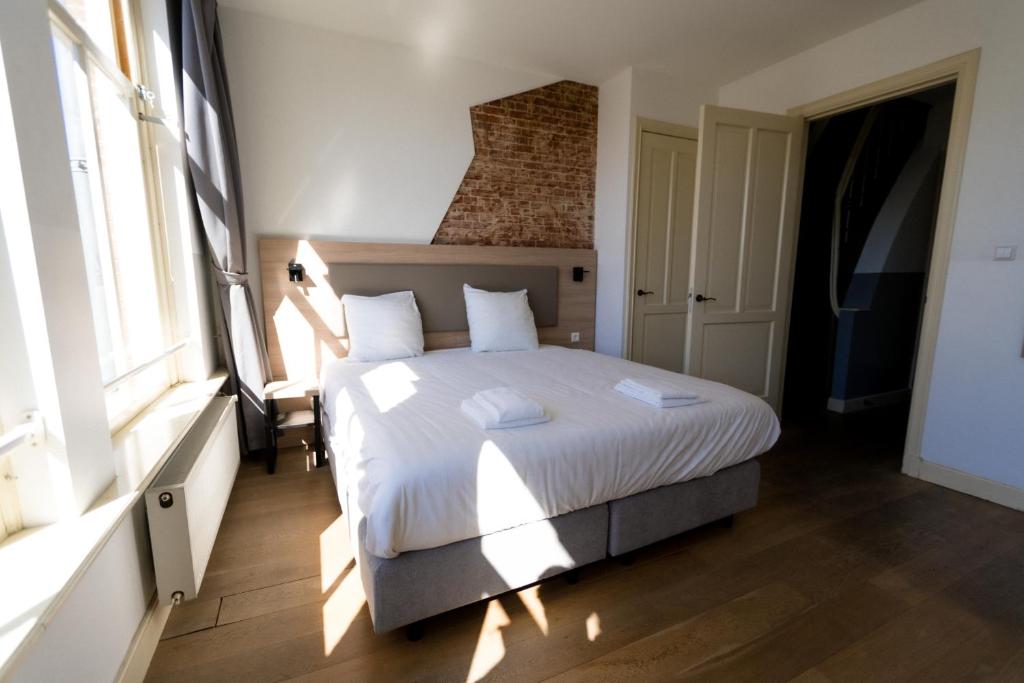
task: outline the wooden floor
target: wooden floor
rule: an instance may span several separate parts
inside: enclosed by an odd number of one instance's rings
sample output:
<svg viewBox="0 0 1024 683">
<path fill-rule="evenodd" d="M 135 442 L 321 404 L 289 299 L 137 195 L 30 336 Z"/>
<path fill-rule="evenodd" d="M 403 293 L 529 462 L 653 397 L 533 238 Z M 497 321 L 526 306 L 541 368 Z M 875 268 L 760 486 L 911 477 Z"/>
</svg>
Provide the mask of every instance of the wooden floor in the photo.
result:
<svg viewBox="0 0 1024 683">
<path fill-rule="evenodd" d="M 174 610 L 149 672 L 150 681 L 403 680 L 645 680 L 684 679 L 738 681 L 1024 680 L 1024 514 L 899 475 L 898 449 L 880 442 L 872 429 L 853 428 L 839 435 L 787 430 L 777 448 L 763 458 L 762 499 L 757 509 L 737 516 L 734 529 L 704 528 L 642 550 L 630 567 L 610 559 L 582 569 L 580 583 L 571 586 L 560 578 L 429 620 L 424 640 L 408 643 L 401 632 L 376 637 L 372 632 L 327 469 L 308 472 L 303 450 L 284 453 L 276 476 L 266 476 L 258 465 L 243 465 L 198 599 Z"/>
</svg>

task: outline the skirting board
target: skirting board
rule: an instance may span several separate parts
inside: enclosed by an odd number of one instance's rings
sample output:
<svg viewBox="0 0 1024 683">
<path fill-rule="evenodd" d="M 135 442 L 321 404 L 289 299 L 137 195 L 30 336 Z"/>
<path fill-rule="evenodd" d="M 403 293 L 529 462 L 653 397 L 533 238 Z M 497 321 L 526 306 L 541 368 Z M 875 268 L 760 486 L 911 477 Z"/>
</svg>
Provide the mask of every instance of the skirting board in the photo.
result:
<svg viewBox="0 0 1024 683">
<path fill-rule="evenodd" d="M 829 411 L 843 414 L 861 411 L 867 409 L 909 402 L 911 395 L 911 389 L 903 389 L 884 393 L 846 399 L 829 398 L 827 406 Z"/>
<path fill-rule="evenodd" d="M 155 594 L 129 647 L 116 678 L 117 683 L 142 683 L 145 677 L 172 608 L 170 605 L 161 606 Z"/>
<path fill-rule="evenodd" d="M 1024 511 L 1024 489 L 1014 487 L 992 480 L 967 473 L 922 459 L 919 463 L 918 477 L 926 481 L 969 495 L 996 503 L 1010 508 Z"/>
</svg>

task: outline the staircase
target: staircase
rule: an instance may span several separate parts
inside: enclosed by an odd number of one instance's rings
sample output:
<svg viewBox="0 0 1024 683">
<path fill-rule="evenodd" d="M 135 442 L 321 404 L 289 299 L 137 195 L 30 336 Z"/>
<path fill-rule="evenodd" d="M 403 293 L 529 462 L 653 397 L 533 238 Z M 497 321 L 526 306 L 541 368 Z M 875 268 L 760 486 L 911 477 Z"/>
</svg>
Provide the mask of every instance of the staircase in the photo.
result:
<svg viewBox="0 0 1024 683">
<path fill-rule="evenodd" d="M 865 119 L 860 134 L 855 142 L 842 179 L 837 190 L 835 205 L 833 257 L 833 305 L 836 316 L 849 288 L 853 274 L 871 230 L 888 195 L 923 136 L 929 109 L 929 105 L 909 100 L 897 100 L 876 105 Z"/>
</svg>

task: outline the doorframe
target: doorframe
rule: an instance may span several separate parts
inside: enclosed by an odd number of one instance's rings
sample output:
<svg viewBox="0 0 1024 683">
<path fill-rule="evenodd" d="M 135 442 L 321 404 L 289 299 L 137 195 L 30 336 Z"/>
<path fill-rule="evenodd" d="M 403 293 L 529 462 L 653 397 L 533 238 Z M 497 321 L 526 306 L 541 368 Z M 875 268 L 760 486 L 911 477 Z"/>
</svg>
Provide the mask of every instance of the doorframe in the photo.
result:
<svg viewBox="0 0 1024 683">
<path fill-rule="evenodd" d="M 628 214 L 625 257 L 625 288 L 624 292 L 622 356 L 627 359 L 631 359 L 635 278 L 634 256 L 635 250 L 637 206 L 641 157 L 641 145 L 643 133 L 647 132 L 670 136 L 694 141 L 698 141 L 698 127 L 672 123 L 636 116 L 632 124 L 630 171 L 628 201 Z M 691 238 L 692 236 L 692 217 L 691 219 Z"/>
<path fill-rule="evenodd" d="M 922 441 L 946 280 L 951 254 L 957 208 L 965 158 L 981 49 L 977 48 L 939 61 L 789 109 L 786 115 L 802 117 L 808 127 L 812 121 L 952 82 L 957 84 L 954 101 L 928 275 L 925 302 L 918 345 L 902 470 L 906 474 L 921 479 L 923 470 Z M 784 348 L 788 348 L 788 320 Z M 806 165 L 806 135 L 803 157 Z M 782 370 L 785 377 L 785 353 Z"/>
</svg>

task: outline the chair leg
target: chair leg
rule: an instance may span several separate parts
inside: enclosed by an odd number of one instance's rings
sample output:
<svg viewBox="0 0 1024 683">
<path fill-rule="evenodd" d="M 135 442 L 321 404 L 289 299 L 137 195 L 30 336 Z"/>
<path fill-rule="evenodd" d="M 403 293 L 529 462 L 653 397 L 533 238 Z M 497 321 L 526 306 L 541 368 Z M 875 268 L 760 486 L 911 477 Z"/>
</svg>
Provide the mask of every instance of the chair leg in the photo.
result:
<svg viewBox="0 0 1024 683">
<path fill-rule="evenodd" d="M 325 464 L 324 447 L 322 432 L 322 422 L 320 408 L 320 399 L 319 395 L 314 395 L 313 400 L 314 426 L 314 458 L 315 466 L 319 468 Z"/>
<path fill-rule="evenodd" d="M 275 474 L 276 468 L 278 451 L 277 442 L 277 430 L 276 426 L 277 418 L 277 411 L 276 400 L 271 399 L 266 402 L 267 412 L 269 423 L 269 437 L 270 443 L 266 453 L 266 465 L 268 474 Z"/>
</svg>

